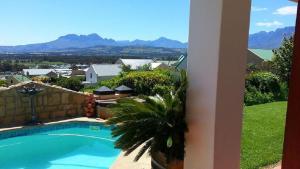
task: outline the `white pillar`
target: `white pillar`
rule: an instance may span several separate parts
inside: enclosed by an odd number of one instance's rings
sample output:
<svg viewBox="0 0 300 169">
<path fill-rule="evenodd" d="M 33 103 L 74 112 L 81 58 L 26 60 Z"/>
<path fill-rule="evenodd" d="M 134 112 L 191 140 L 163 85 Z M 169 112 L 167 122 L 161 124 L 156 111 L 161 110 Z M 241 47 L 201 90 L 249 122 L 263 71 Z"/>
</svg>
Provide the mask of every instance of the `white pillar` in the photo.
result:
<svg viewBox="0 0 300 169">
<path fill-rule="evenodd" d="M 250 0 L 191 0 L 190 27 L 188 58 L 188 72 L 189 84 L 187 106 L 187 118 L 189 126 L 189 132 L 186 136 L 187 141 L 186 148 L 185 169 L 236 169 L 240 168 L 240 145 L 243 104 L 244 80 L 245 76 L 248 33 L 249 28 L 250 8 L 251 4 Z"/>
</svg>

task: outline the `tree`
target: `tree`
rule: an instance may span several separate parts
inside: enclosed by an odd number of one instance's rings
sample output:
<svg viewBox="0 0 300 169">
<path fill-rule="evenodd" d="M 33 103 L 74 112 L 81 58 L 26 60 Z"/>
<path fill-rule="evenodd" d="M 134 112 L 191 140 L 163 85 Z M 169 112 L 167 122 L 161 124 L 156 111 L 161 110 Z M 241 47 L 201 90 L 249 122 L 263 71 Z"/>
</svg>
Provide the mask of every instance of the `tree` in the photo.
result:
<svg viewBox="0 0 300 169">
<path fill-rule="evenodd" d="M 162 96 L 157 95 L 153 97 L 146 97 L 145 102 L 141 102 L 131 99 L 123 99 L 118 101 L 116 105 L 112 106 L 111 110 L 114 116 L 108 120 L 107 124 L 116 126 L 112 131 L 112 135 L 117 138 L 115 146 L 125 151 L 125 155 L 128 155 L 141 145 L 142 147 L 135 158 L 136 162 L 148 149 L 151 156 L 155 156 L 156 153 L 160 152 L 164 154 L 167 160 L 168 166 L 169 168 L 183 161 L 184 157 L 184 145 L 185 141 L 184 134 L 187 130 L 187 125 L 185 119 L 185 105 L 187 81 L 185 71 L 181 75 L 180 81 L 174 86 L 178 89 L 166 95 Z"/>
<path fill-rule="evenodd" d="M 281 80 L 285 82 L 289 82 L 289 78 L 290 78 L 292 62 L 294 41 L 294 37 L 293 36 L 289 38 L 284 38 L 283 42 L 280 48 L 273 50 L 274 55 L 273 62 L 273 66 L 275 74 L 277 74 L 280 78 Z"/>
<path fill-rule="evenodd" d="M 59 78 L 55 84 L 62 87 L 72 90 L 76 91 L 80 91 L 84 86 L 78 78 Z"/>
<path fill-rule="evenodd" d="M 41 69 L 48 69 L 52 68 L 52 66 L 47 64 L 42 64 L 38 66 L 40 70 Z"/>
<path fill-rule="evenodd" d="M 137 68 L 139 69 L 137 70 L 142 71 L 148 71 L 153 70 L 151 68 L 151 64 L 146 64 Z"/>
<path fill-rule="evenodd" d="M 131 70 L 131 65 L 128 65 L 122 64 L 121 68 L 122 70 L 122 72 L 130 72 Z"/>
</svg>

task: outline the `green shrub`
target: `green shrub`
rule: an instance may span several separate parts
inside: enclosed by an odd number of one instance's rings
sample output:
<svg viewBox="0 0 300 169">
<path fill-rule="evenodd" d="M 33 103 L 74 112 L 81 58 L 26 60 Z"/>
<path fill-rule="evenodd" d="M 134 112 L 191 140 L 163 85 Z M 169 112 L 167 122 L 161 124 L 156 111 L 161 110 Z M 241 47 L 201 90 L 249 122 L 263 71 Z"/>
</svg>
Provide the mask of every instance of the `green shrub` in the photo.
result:
<svg viewBox="0 0 300 169">
<path fill-rule="evenodd" d="M 160 94 L 158 95 L 163 96 L 170 93 L 170 92 L 174 90 L 174 87 L 173 86 L 169 86 L 155 85 L 152 90 L 152 95 Z"/>
<path fill-rule="evenodd" d="M 288 90 L 289 92 L 288 88 L 288 84 L 283 82 L 281 83 L 280 84 L 280 93 L 279 100 L 282 101 L 287 101 L 288 99 Z"/>
<path fill-rule="evenodd" d="M 133 89 L 136 93 L 148 95 L 152 95 L 153 94 L 152 91 L 155 85 L 168 86 L 172 85 L 172 80 L 170 75 L 165 72 L 161 71 L 137 71 L 135 72 L 130 72 L 120 79 L 120 81 L 119 85 L 123 84 Z"/>
<path fill-rule="evenodd" d="M 248 106 L 259 104 L 262 104 L 271 102 L 275 101 L 274 99 L 274 95 L 271 93 L 263 93 L 259 91 L 258 92 L 256 88 L 252 88 L 249 90 L 246 89 L 244 100 L 245 105 Z"/>
<path fill-rule="evenodd" d="M 280 95 L 280 90 L 281 92 L 280 86 L 280 82 L 279 77 L 272 73 L 268 72 L 254 72 L 256 73 L 251 73 L 246 79 L 246 90 L 251 90 L 254 88 L 259 92 L 263 94 L 266 94 L 271 93 L 274 95 L 274 99 L 279 99 Z"/>
<path fill-rule="evenodd" d="M 247 76 L 246 81 L 246 88 L 245 95 L 244 99 L 245 105 L 251 105 L 267 103 L 280 100 L 286 100 L 287 96 L 287 87 L 285 84 L 281 84 L 278 76 L 270 72 L 254 72 Z"/>
<path fill-rule="evenodd" d="M 58 78 L 55 84 L 56 85 L 72 90 L 76 91 L 80 91 L 84 87 L 80 80 L 77 78 Z"/>
<path fill-rule="evenodd" d="M 0 80 L 0 87 L 6 87 L 7 85 L 7 84 L 6 80 Z"/>
<path fill-rule="evenodd" d="M 160 70 L 148 71 L 144 71 L 138 70 L 140 71 L 136 71 L 124 72 L 120 75 L 114 78 L 109 80 L 101 81 L 97 87 L 102 86 L 106 86 L 112 88 L 112 89 L 117 87 L 121 85 L 125 85 L 131 88 L 135 91 L 136 94 L 149 95 L 155 95 L 157 91 L 158 92 L 161 92 L 161 88 L 168 89 L 166 88 L 171 89 L 171 87 L 173 83 L 173 79 L 170 71 L 168 70 Z"/>
<path fill-rule="evenodd" d="M 107 80 L 102 81 L 96 86 L 98 87 L 102 86 L 106 86 L 112 89 L 113 89 L 119 86 L 121 80 L 121 76 L 122 78 L 125 74 L 126 76 L 126 73 L 122 73 L 122 75 L 114 77 L 114 78 Z"/>
</svg>

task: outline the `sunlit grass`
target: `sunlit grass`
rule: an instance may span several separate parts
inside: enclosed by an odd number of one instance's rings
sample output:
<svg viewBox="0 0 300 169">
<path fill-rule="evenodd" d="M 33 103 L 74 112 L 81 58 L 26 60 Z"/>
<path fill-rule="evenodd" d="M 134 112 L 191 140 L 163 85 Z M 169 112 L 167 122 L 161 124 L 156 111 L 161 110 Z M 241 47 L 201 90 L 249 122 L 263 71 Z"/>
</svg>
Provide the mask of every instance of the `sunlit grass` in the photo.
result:
<svg viewBox="0 0 300 169">
<path fill-rule="evenodd" d="M 281 160 L 282 156 L 282 152 L 284 136 L 284 128 L 287 102 L 275 102 L 273 103 L 265 104 L 245 107 L 243 121 L 242 146 L 241 169 L 257 169 L 267 165 L 273 164 Z"/>
</svg>

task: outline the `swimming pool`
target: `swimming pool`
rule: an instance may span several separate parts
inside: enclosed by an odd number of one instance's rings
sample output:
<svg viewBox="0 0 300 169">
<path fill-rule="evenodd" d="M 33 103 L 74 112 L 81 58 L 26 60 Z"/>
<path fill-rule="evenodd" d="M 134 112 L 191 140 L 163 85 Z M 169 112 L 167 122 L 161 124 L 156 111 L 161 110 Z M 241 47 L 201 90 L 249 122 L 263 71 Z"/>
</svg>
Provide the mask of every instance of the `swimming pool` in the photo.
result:
<svg viewBox="0 0 300 169">
<path fill-rule="evenodd" d="M 91 123 L 75 122 L 73 123 L 69 123 L 52 125 L 4 132 L 0 132 L 0 168 L 3 169 L 109 169 L 121 151 L 114 148 L 114 140 L 111 136 L 111 129 L 98 123 Z"/>
</svg>

